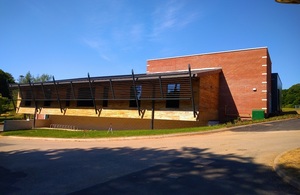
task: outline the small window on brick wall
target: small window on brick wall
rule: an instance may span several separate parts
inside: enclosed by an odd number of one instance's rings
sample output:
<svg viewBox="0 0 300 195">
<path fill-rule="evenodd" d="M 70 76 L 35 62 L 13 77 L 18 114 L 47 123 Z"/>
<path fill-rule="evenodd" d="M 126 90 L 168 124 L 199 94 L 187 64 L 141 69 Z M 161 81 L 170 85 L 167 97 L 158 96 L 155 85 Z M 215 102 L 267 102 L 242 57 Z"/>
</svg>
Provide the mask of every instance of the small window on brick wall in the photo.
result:
<svg viewBox="0 0 300 195">
<path fill-rule="evenodd" d="M 180 100 L 179 102 L 180 92 L 180 84 L 168 84 L 167 87 L 167 93 L 166 108 L 179 108 L 179 104 Z"/>
</svg>

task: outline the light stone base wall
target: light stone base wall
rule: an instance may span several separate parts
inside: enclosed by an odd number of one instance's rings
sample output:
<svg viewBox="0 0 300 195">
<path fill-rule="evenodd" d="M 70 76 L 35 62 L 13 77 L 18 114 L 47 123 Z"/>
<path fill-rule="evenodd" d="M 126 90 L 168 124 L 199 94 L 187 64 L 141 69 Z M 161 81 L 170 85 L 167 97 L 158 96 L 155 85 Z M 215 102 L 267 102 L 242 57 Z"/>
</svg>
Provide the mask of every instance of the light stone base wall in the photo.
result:
<svg viewBox="0 0 300 195">
<path fill-rule="evenodd" d="M 42 108 L 38 110 L 37 114 L 57 115 L 70 116 L 85 116 L 101 118 L 117 118 L 140 119 L 151 119 L 152 115 L 152 110 L 144 109 L 141 110 L 141 114 L 139 115 L 138 111 L 136 109 L 130 110 L 103 109 L 99 109 L 96 115 L 95 109 L 89 108 L 84 109 L 84 108 L 79 109 L 71 108 L 66 109 L 62 111 L 58 108 Z M 192 121 L 196 121 L 196 119 L 193 114 L 193 111 L 186 111 L 164 110 L 155 110 L 155 117 L 156 119 L 165 120 L 173 120 Z M 18 113 L 30 114 L 34 114 L 34 108 L 29 108 L 21 107 Z"/>
</svg>

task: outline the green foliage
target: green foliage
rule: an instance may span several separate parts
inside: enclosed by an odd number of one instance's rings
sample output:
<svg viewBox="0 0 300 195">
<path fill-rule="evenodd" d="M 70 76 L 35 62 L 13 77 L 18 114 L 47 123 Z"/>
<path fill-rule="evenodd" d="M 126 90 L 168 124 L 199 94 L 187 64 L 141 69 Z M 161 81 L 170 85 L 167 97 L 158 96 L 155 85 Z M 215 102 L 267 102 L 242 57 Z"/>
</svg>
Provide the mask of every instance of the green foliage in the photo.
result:
<svg viewBox="0 0 300 195">
<path fill-rule="evenodd" d="M 10 107 L 10 102 L 8 98 L 6 97 L 2 97 L 1 93 L 0 95 L 0 114 L 2 114 L 8 111 Z"/>
<path fill-rule="evenodd" d="M 8 83 L 15 83 L 15 81 L 11 74 L 3 71 L 3 70 L 0 69 L 0 93 L 1 93 L 3 97 L 10 97 L 9 88 L 7 84 Z"/>
<path fill-rule="evenodd" d="M 299 83 L 292 86 L 288 89 L 286 89 L 282 90 L 283 99 L 282 100 L 283 107 L 291 108 L 297 106 L 295 105 L 300 105 L 300 83 Z"/>
<path fill-rule="evenodd" d="M 8 120 L 20 120 L 24 119 L 24 115 L 22 114 L 17 114 L 13 111 L 11 111 L 6 114 L 4 115 L 3 113 L 0 117 L 0 123 L 3 123 L 3 121 Z"/>
<path fill-rule="evenodd" d="M 28 71 L 25 76 L 22 76 L 22 74 L 19 78 L 19 83 L 27 83 L 31 82 L 32 83 L 39 82 L 43 82 L 50 81 L 52 77 L 52 76 L 47 74 L 37 75 L 36 77 L 33 75 Z"/>
<path fill-rule="evenodd" d="M 43 74 L 39 76 L 38 74 L 34 81 L 35 82 L 41 82 L 50 81 L 52 78 L 52 76 L 47 74 Z"/>
</svg>

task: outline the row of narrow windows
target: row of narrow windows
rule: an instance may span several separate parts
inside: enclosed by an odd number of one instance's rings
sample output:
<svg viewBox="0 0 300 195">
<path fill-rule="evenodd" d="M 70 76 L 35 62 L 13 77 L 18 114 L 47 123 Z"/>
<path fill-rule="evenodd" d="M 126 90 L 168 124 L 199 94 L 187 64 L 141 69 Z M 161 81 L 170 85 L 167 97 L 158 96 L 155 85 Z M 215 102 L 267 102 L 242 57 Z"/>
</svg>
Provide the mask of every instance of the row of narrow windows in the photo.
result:
<svg viewBox="0 0 300 195">
<path fill-rule="evenodd" d="M 179 108 L 179 99 L 178 99 L 180 95 L 180 84 L 168 84 L 167 87 L 167 93 L 166 108 Z M 141 105 L 141 101 L 140 101 L 142 94 L 142 87 L 141 85 L 137 85 L 134 90 L 134 86 L 133 85 L 130 89 L 130 94 L 129 107 L 137 107 L 137 104 Z M 108 107 L 109 88 L 108 87 L 104 87 L 103 91 L 103 95 L 102 106 L 104 107 Z M 94 105 L 93 101 L 91 100 L 78 100 L 77 103 L 77 107 L 93 107 Z M 80 88 L 79 91 L 78 95 L 78 99 L 84 99 L 86 94 L 90 93 L 90 89 L 88 88 Z M 45 98 L 47 99 L 51 99 L 51 90 L 47 90 L 49 91 L 45 91 Z M 44 106 L 47 107 L 51 106 L 51 101 L 44 101 Z M 27 100 L 26 102 L 25 100 L 25 106 L 31 106 L 31 101 Z M 67 89 L 66 94 L 67 92 L 67 97 L 71 97 L 71 91 Z M 70 100 L 66 100 L 68 101 L 65 101 L 67 107 L 71 106 L 70 105 Z M 93 95 L 94 93 L 96 91 L 93 91 Z"/>
</svg>

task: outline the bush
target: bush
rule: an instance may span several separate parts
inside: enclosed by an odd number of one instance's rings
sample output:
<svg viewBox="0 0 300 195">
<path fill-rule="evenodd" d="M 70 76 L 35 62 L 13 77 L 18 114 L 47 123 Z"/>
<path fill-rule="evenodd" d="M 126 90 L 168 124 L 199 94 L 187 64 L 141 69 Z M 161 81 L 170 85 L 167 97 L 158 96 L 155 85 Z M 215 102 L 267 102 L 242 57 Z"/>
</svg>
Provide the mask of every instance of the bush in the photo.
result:
<svg viewBox="0 0 300 195">
<path fill-rule="evenodd" d="M 5 113 L 9 110 L 10 106 L 10 101 L 7 99 L 9 98 L 3 97 L 2 96 L 0 93 L 0 114 Z"/>
</svg>

